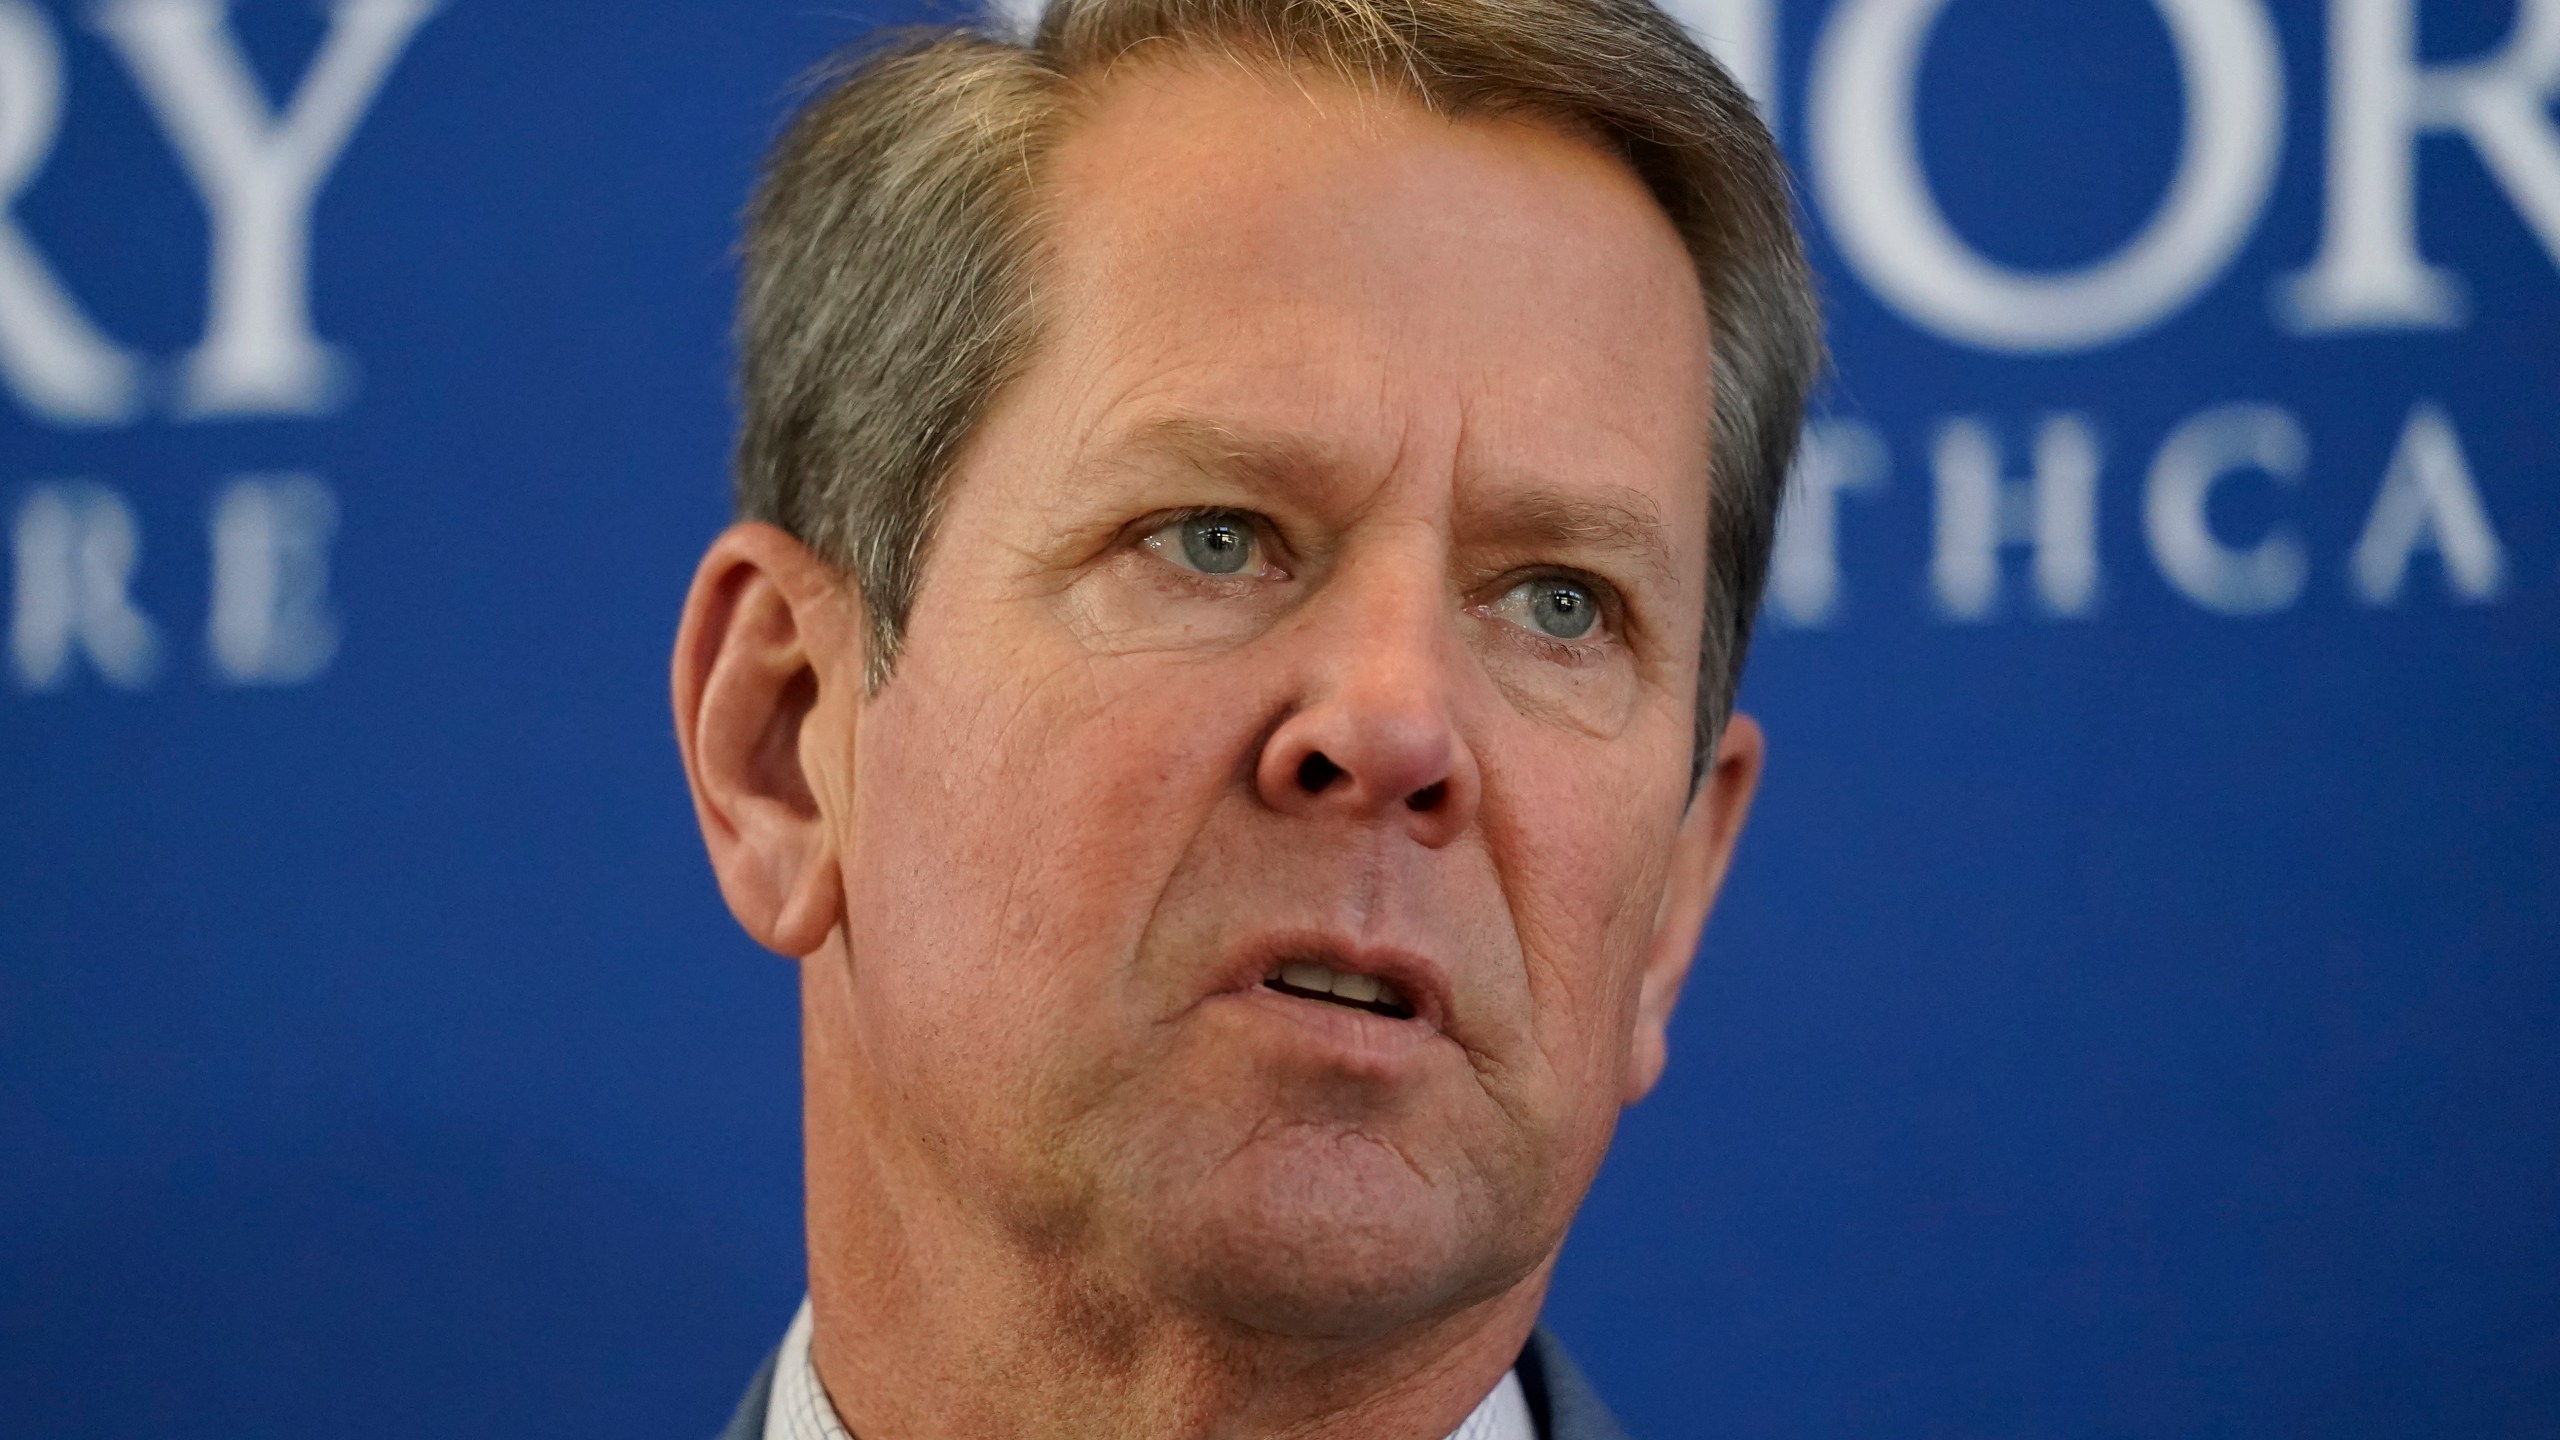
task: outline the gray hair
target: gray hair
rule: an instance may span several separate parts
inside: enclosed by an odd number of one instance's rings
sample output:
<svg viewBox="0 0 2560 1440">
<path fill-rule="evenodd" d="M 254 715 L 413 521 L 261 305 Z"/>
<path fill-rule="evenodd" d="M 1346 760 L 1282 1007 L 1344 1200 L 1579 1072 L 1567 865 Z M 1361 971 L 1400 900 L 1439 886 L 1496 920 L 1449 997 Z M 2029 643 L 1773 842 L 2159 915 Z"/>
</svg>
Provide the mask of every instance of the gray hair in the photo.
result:
<svg viewBox="0 0 2560 1440">
<path fill-rule="evenodd" d="M 737 455 L 736 510 L 789 531 L 857 584 L 869 617 L 867 684 L 877 689 L 892 673 L 951 465 L 998 390 L 1019 372 L 1037 340 L 1033 276 L 1039 242 L 1039 164 L 1073 116 L 1074 100 L 1133 52 L 1209 53 L 1264 67 L 1313 68 L 1367 88 L 1397 91 L 1446 116 L 1519 115 L 1552 120 L 1611 149 L 1642 179 L 1691 252 L 1710 317 L 1713 380 L 1708 585 L 1697 711 L 1697 769 L 1730 713 L 1774 539 L 1775 521 L 1809 386 L 1824 361 L 1819 315 L 1794 223 L 1785 169 L 1771 136 L 1731 76 L 1650 0 L 1054 0 L 1034 34 L 1021 38 L 996 25 L 905 31 L 835 64 L 774 148 L 748 217 L 739 323 L 744 414 Z"/>
</svg>

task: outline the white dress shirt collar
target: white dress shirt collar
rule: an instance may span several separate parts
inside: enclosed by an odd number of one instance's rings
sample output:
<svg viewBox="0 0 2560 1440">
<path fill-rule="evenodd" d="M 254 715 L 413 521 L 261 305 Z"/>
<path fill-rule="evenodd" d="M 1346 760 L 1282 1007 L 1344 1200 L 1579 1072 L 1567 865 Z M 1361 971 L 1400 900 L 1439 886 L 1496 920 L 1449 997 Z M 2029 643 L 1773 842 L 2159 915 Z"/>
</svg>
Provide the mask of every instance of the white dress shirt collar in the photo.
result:
<svg viewBox="0 0 2560 1440">
<path fill-rule="evenodd" d="M 785 1336 L 777 1361 L 762 1440 L 851 1440 L 825 1394 L 811 1358 L 811 1309 L 805 1297 Z M 1450 1435 L 1447 1440 L 1540 1440 L 1516 1371 L 1507 1371 L 1500 1382 Z"/>
</svg>

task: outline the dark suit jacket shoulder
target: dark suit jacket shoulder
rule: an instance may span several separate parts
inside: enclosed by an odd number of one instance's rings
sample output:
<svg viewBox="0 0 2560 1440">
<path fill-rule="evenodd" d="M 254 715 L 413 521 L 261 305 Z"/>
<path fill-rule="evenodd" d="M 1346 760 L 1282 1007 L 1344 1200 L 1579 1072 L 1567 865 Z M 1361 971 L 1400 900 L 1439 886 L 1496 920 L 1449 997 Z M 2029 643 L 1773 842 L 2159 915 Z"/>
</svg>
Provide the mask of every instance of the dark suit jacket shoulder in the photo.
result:
<svg viewBox="0 0 2560 1440">
<path fill-rule="evenodd" d="M 720 1435 L 720 1440 L 761 1440 L 765 1427 L 780 1350 L 776 1348 L 766 1356 L 755 1373 L 735 1413 Z"/>
<path fill-rule="evenodd" d="M 1545 1440 L 1629 1440 L 1625 1432 L 1561 1345 L 1543 1327 L 1533 1333 L 1516 1366 L 1534 1416 Z M 767 1355 L 720 1440 L 762 1440 L 778 1352 Z"/>
<path fill-rule="evenodd" d="M 1541 1327 L 1533 1332 L 1516 1366 L 1544 1440 L 1630 1440 L 1625 1431 L 1576 1364 L 1551 1333 Z"/>
</svg>

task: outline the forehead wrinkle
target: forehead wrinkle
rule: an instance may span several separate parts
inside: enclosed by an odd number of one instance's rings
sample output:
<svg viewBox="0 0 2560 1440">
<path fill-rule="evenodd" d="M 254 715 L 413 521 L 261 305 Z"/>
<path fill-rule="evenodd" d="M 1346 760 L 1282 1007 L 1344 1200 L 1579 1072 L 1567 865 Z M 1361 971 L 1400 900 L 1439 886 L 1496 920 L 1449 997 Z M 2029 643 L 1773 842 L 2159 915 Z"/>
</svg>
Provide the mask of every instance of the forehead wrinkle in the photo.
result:
<svg viewBox="0 0 2560 1440">
<path fill-rule="evenodd" d="M 1656 502 L 1639 490 L 1612 486 L 1594 494 L 1570 491 L 1534 481 L 1516 486 L 1500 486 L 1492 498 L 1465 506 L 1460 518 L 1462 533 L 1471 540 L 1536 546 L 1583 552 L 1597 551 L 1634 560 L 1653 578 L 1666 581 L 1675 578 L 1673 550 Z"/>
</svg>

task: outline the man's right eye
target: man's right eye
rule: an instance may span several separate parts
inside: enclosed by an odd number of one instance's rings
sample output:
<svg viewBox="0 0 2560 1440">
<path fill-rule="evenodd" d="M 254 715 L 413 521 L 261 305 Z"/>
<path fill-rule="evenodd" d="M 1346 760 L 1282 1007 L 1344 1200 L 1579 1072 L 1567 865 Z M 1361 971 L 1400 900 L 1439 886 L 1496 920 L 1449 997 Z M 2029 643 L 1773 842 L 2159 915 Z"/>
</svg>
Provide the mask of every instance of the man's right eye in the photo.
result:
<svg viewBox="0 0 2560 1440">
<path fill-rule="evenodd" d="M 1225 577 L 1256 574 L 1268 569 L 1256 523 L 1248 516 L 1234 511 L 1211 511 L 1180 517 L 1165 524 L 1145 537 L 1142 543 L 1174 564 L 1203 575 Z"/>
</svg>

